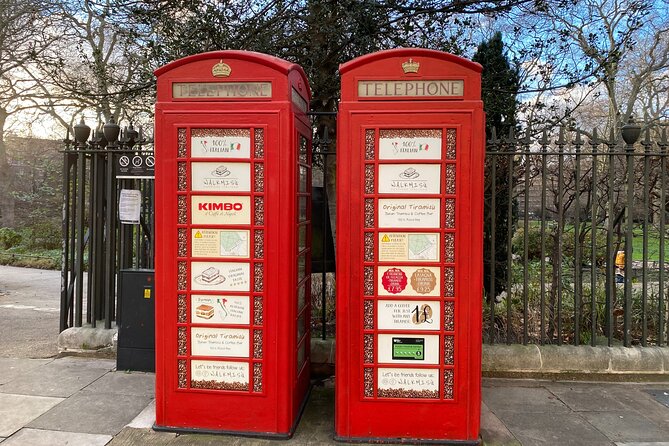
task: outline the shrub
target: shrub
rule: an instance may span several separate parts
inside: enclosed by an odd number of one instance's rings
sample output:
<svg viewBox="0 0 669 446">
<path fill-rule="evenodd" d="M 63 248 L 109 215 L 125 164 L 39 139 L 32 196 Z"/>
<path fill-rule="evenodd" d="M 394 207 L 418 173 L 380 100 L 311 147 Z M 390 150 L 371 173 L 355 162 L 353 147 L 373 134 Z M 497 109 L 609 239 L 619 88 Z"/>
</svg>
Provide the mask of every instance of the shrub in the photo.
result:
<svg viewBox="0 0 669 446">
<path fill-rule="evenodd" d="M 541 260 L 541 228 L 538 223 L 532 222 L 529 227 L 528 234 L 528 260 Z M 566 227 L 562 235 L 562 256 L 573 259 L 575 250 L 574 229 L 571 225 Z M 606 249 L 607 243 L 605 230 L 598 228 L 596 238 L 596 261 L 598 265 L 602 265 L 606 263 Z M 547 222 L 545 238 L 545 249 L 544 254 L 547 258 L 552 254 L 553 244 L 556 240 L 555 233 L 557 229 L 557 225 L 553 222 Z M 589 227 L 585 227 L 586 232 L 583 240 L 581 244 L 581 259 L 584 264 L 590 263 L 591 255 L 591 241 L 592 233 Z M 524 256 L 524 227 L 520 226 L 515 232 L 512 239 L 512 252 L 517 255 Z"/>
<path fill-rule="evenodd" d="M 0 245 L 6 250 L 11 248 L 20 244 L 22 239 L 21 234 L 13 229 L 4 227 L 0 229 Z"/>
</svg>

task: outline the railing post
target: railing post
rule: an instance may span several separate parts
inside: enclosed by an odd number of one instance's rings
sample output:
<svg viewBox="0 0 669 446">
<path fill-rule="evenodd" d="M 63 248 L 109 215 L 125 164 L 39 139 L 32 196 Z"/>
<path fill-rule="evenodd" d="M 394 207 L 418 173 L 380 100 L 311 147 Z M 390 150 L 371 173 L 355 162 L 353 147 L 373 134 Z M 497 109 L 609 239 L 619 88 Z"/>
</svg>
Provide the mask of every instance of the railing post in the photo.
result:
<svg viewBox="0 0 669 446">
<path fill-rule="evenodd" d="M 622 127 L 621 132 L 626 145 L 627 177 L 626 190 L 625 221 L 626 225 L 625 246 L 625 271 L 624 294 L 625 303 L 624 324 L 624 345 L 627 347 L 631 346 L 631 338 L 632 310 L 633 305 L 632 301 L 633 251 L 633 211 L 632 207 L 634 203 L 634 144 L 639 136 L 640 126 L 634 123 L 633 118 L 630 116 L 628 123 Z"/>
</svg>

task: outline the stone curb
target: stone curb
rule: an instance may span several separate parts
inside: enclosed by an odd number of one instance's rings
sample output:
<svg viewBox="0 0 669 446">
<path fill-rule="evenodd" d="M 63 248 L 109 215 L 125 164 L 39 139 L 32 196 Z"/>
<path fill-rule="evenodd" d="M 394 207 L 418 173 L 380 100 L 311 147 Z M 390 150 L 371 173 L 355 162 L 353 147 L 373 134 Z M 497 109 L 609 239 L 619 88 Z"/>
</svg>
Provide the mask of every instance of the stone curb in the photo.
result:
<svg viewBox="0 0 669 446">
<path fill-rule="evenodd" d="M 86 327 L 72 327 L 65 330 L 59 334 L 57 342 L 58 349 L 60 353 L 72 352 L 76 353 L 96 351 L 103 349 L 115 349 L 118 328 L 109 329 Z"/>
<path fill-rule="evenodd" d="M 669 377 L 669 347 L 639 347 L 571 346 L 567 345 L 559 346 L 516 345 L 484 345 L 482 357 L 482 372 L 493 376 L 497 373 L 577 374 L 622 375 L 628 374 L 641 375 L 664 375 Z"/>
<path fill-rule="evenodd" d="M 563 374 L 580 375 L 612 376 L 641 375 L 669 377 L 669 347 L 632 347 L 578 346 L 564 345 L 560 346 L 516 345 L 482 345 L 482 372 L 487 376 L 510 376 L 527 375 L 546 376 Z M 113 350 L 116 344 L 117 328 L 107 329 L 84 327 L 75 327 L 63 331 L 58 338 L 58 347 L 60 352 L 88 352 L 109 349 Z M 325 339 L 311 338 L 311 365 L 324 371 L 334 370 L 335 356 L 335 341 L 331 338 Z"/>
<path fill-rule="evenodd" d="M 632 347 L 578 346 L 564 345 L 560 346 L 516 345 L 483 345 L 482 354 L 482 372 L 489 376 L 509 374 L 523 374 L 551 375 L 564 374 L 585 375 L 589 374 L 606 375 L 661 375 L 669 378 L 669 347 Z M 335 364 L 335 339 L 312 339 L 311 344 L 311 364 Z"/>
</svg>

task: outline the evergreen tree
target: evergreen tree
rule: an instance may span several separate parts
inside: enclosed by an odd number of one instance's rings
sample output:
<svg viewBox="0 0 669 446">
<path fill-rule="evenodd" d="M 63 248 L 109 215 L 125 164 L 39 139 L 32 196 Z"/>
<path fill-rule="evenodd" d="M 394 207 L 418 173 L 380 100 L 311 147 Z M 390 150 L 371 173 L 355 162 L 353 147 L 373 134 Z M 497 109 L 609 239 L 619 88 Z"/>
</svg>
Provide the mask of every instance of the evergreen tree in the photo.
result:
<svg viewBox="0 0 669 446">
<path fill-rule="evenodd" d="M 509 246 L 508 227 L 515 224 L 517 204 L 511 194 L 513 184 L 509 184 L 509 155 L 492 156 L 488 155 L 486 159 L 484 237 L 484 287 L 489 300 L 506 290 L 507 264 L 507 259 Z M 483 65 L 482 78 L 482 97 L 486 114 L 486 137 L 491 140 L 494 128 L 497 135 L 504 136 L 515 130 L 516 122 L 517 95 L 519 88 L 518 68 L 512 66 L 504 53 L 504 46 L 501 33 L 497 32 L 490 40 L 480 44 L 473 60 Z M 510 151 L 516 148 L 511 143 L 487 144 L 488 152 L 496 150 Z M 490 174 L 495 161 L 495 220 L 492 222 L 492 203 L 493 179 Z M 491 257 L 493 230 L 495 235 L 494 272 L 494 297 L 491 285 L 492 264 Z M 512 205 L 512 221 L 508 221 L 508 207 Z"/>
</svg>

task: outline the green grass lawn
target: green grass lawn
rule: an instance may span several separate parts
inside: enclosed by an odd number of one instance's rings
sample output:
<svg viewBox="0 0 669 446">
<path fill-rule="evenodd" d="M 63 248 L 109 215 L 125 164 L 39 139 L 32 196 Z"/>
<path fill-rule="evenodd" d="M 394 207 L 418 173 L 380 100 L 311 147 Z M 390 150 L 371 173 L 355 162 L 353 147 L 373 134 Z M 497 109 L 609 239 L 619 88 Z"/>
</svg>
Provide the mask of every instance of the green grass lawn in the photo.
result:
<svg viewBox="0 0 669 446">
<path fill-rule="evenodd" d="M 660 257 L 660 236 L 658 232 L 655 228 L 649 228 L 648 233 L 648 261 L 658 261 Z M 634 235 L 633 242 L 633 260 L 638 261 L 643 261 L 643 231 L 640 227 L 633 230 Z M 665 238 L 664 244 L 665 256 L 665 261 L 669 262 L 669 239 Z"/>
</svg>

